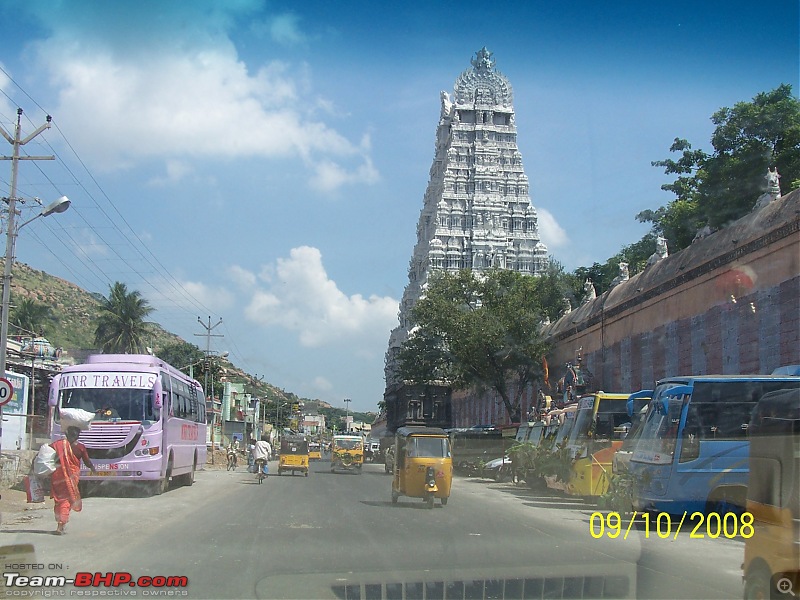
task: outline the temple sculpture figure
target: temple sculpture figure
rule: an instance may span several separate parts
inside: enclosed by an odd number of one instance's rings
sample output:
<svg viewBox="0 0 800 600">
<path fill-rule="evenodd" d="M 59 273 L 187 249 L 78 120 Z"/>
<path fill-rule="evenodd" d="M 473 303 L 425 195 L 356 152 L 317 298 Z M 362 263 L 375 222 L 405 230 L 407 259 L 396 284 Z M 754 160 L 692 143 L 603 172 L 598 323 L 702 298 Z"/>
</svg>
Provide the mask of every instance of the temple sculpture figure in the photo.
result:
<svg viewBox="0 0 800 600">
<path fill-rule="evenodd" d="M 391 332 L 385 370 L 387 387 L 396 382 L 396 353 L 409 334 L 411 309 L 424 292 L 429 273 L 437 269 L 454 272 L 466 268 L 480 272 L 492 268 L 510 269 L 534 276 L 544 273 L 548 265 L 547 247 L 540 241 L 536 211 L 530 200 L 528 179 L 524 171 L 517 141 L 512 88 L 507 78 L 496 69 L 493 54 L 484 47 L 471 59 L 471 66 L 456 79 L 452 98 L 446 91 L 440 92 L 440 112 L 435 142 L 435 153 L 417 227 L 417 239 L 409 265 L 408 280 L 399 309 L 399 325 Z"/>
</svg>

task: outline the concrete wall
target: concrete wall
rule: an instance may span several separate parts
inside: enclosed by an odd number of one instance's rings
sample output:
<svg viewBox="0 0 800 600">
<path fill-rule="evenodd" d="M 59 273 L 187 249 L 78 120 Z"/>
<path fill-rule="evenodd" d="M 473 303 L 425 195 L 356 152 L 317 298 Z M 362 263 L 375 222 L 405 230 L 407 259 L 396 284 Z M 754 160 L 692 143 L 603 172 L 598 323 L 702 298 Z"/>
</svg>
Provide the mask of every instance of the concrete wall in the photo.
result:
<svg viewBox="0 0 800 600">
<path fill-rule="evenodd" d="M 699 374 L 767 373 L 779 366 L 800 363 L 800 191 L 795 191 L 762 209 L 664 259 L 547 327 L 545 333 L 554 345 L 548 359 L 551 383 L 563 376 L 563 366 L 580 352 L 585 366 L 593 375 L 593 388 L 613 392 L 629 392 L 651 387 L 658 378 L 676 375 Z M 453 396 L 454 425 L 487 424 L 486 418 L 498 423 L 506 422 L 502 406 L 495 404 L 493 392 L 481 396 L 461 391 Z M 523 415 L 528 410 L 536 389 L 524 392 Z"/>
</svg>

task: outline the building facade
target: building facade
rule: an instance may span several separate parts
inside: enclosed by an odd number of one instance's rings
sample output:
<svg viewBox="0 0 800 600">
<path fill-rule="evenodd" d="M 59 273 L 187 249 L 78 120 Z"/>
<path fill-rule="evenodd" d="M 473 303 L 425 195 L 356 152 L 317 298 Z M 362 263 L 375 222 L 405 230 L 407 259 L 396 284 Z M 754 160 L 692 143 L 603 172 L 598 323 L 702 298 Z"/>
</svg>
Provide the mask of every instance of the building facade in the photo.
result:
<svg viewBox="0 0 800 600">
<path fill-rule="evenodd" d="M 399 309 L 399 325 L 391 333 L 386 358 L 386 387 L 396 383 L 396 354 L 402 343 L 408 339 L 411 309 L 424 292 L 429 274 L 435 270 L 457 271 L 466 268 L 482 271 L 492 268 L 510 269 L 533 275 L 543 274 L 548 265 L 547 248 L 540 240 L 536 211 L 530 200 L 528 179 L 524 171 L 518 146 L 512 88 L 507 78 L 496 69 L 492 53 L 483 47 L 471 61 L 472 67 L 463 72 L 456 80 L 452 97 L 445 91 L 440 92 L 441 110 L 436 135 L 435 154 L 417 228 L 417 240 L 409 265 L 409 278 Z"/>
</svg>

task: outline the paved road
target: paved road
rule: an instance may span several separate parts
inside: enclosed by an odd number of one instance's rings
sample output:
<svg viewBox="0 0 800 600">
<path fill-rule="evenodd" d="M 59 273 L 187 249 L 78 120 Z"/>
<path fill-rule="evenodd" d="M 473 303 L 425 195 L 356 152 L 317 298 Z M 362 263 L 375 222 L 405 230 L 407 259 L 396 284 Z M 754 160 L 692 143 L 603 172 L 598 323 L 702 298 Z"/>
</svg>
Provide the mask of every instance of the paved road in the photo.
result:
<svg viewBox="0 0 800 600">
<path fill-rule="evenodd" d="M 132 498 L 115 495 L 86 498 L 83 513 L 74 514 L 66 536 L 54 536 L 50 501 L 46 510 L 25 513 L 25 519 L 3 524 L 0 536 L 3 544 L 33 544 L 42 575 L 125 571 L 134 576 L 186 576 L 189 587 L 173 591 L 191 598 L 345 597 L 345 586 L 359 586 L 364 598 L 379 589 L 390 598 L 405 584 L 407 597 L 422 597 L 424 587 L 429 598 L 458 593 L 471 598 L 479 586 L 487 597 L 518 596 L 539 587 L 538 594 L 574 597 L 577 588 L 611 597 L 668 598 L 741 598 L 740 572 L 743 548 L 741 540 L 691 540 L 683 532 L 676 541 L 660 539 L 633 527 L 627 539 L 592 538 L 589 531 L 593 508 L 577 501 L 506 484 L 456 478 L 449 505 L 428 510 L 421 501 L 408 499 L 393 507 L 390 500 L 390 478 L 380 465 L 366 465 L 363 474 L 329 474 L 327 462 L 313 463 L 311 476 L 272 476 L 261 486 L 243 469 L 234 472 L 214 471 L 199 472 L 194 487 L 173 489 L 161 496 Z M 129 587 L 98 590 L 142 597 L 151 590 Z M 6 558 L 4 573 L 13 564 Z"/>
</svg>

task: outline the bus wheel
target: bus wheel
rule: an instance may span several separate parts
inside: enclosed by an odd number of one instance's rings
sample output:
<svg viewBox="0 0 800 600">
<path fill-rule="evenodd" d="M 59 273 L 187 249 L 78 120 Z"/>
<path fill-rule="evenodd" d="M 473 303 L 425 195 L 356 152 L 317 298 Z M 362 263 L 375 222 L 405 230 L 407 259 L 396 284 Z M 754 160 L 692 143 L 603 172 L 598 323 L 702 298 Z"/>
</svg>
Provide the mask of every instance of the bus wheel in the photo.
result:
<svg viewBox="0 0 800 600">
<path fill-rule="evenodd" d="M 196 463 L 196 456 L 192 466 L 191 472 L 181 476 L 181 484 L 184 486 L 189 487 L 193 485 L 195 479 Z"/>
<path fill-rule="evenodd" d="M 728 512 L 739 516 L 743 513 L 746 500 L 746 491 L 736 488 L 716 489 L 709 497 L 704 508 L 707 515 L 714 513 L 718 514 L 722 520 Z"/>
<path fill-rule="evenodd" d="M 158 494 L 164 493 L 168 490 L 170 486 L 170 482 L 172 475 L 172 467 L 173 463 L 172 456 L 170 456 L 167 467 L 166 473 L 164 479 L 159 482 L 160 490 Z"/>
</svg>

